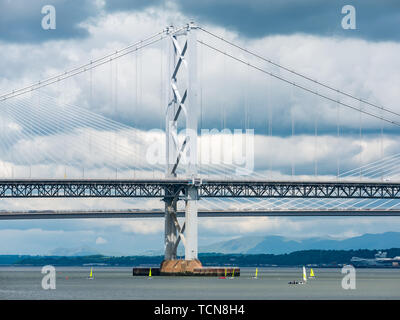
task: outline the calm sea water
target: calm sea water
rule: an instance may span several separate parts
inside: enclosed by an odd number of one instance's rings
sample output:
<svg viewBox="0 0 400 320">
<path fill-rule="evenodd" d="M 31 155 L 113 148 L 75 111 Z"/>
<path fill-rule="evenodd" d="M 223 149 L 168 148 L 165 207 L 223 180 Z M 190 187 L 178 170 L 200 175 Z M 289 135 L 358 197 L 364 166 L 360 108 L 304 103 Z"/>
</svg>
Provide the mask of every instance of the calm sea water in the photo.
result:
<svg viewBox="0 0 400 320">
<path fill-rule="evenodd" d="M 343 275 L 340 269 L 314 269 L 317 278 L 309 281 L 304 285 L 289 286 L 288 281 L 301 279 L 302 270 L 298 268 L 259 268 L 258 279 L 253 279 L 255 268 L 241 268 L 241 276 L 234 279 L 221 280 L 215 277 L 154 277 L 150 280 L 146 277 L 132 277 L 132 268 L 112 268 L 94 267 L 95 280 L 87 280 L 90 267 L 58 267 L 56 274 L 56 290 L 43 290 L 41 286 L 42 277 L 41 268 L 31 267 L 0 267 L 0 299 L 143 299 L 147 300 L 180 299 L 308 299 L 400 299 L 400 269 L 356 269 L 356 290 L 344 290 L 341 286 Z"/>
</svg>

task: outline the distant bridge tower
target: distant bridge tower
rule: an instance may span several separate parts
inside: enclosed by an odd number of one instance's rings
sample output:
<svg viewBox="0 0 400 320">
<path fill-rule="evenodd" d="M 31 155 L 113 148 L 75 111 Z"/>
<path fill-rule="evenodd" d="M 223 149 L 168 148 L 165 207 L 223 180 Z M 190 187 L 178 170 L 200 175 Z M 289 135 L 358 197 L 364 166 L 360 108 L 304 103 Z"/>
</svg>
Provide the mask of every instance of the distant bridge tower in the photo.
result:
<svg viewBox="0 0 400 320">
<path fill-rule="evenodd" d="M 175 179 L 179 168 L 184 169 L 185 175 L 181 178 L 190 179 L 194 183 L 185 189 L 185 194 L 183 198 L 178 198 L 179 190 L 169 190 L 165 198 L 165 260 L 172 260 L 177 258 L 177 246 L 181 240 L 185 248 L 185 260 L 193 260 L 198 258 L 198 231 L 197 202 L 198 198 L 197 177 L 197 126 L 199 110 L 198 106 L 197 83 L 197 55 L 196 51 L 197 45 L 196 31 L 197 27 L 191 22 L 185 29 L 177 32 L 173 26 L 168 27 L 169 40 L 167 44 L 167 60 L 166 121 L 166 178 Z M 177 203 L 180 199 L 185 201 L 185 220 L 183 227 L 179 225 L 176 215 Z M 183 141 L 178 141 L 178 119 L 184 119 L 185 132 Z"/>
</svg>

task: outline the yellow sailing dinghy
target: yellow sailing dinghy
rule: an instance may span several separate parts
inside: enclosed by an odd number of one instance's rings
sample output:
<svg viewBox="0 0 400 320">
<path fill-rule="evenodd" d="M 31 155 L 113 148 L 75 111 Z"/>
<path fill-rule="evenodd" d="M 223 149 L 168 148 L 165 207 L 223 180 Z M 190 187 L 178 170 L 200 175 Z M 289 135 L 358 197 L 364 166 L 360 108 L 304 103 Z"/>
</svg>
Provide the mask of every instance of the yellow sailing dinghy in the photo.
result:
<svg viewBox="0 0 400 320">
<path fill-rule="evenodd" d="M 92 266 L 90 272 L 88 279 L 93 280 L 94 278 Z"/>
<path fill-rule="evenodd" d="M 253 279 L 257 279 L 258 277 L 258 268 L 256 268 L 255 275 L 254 274 Z"/>
<path fill-rule="evenodd" d="M 313 270 L 312 267 L 310 271 L 310 275 L 309 278 L 311 279 L 315 279 L 315 275 Z"/>
</svg>

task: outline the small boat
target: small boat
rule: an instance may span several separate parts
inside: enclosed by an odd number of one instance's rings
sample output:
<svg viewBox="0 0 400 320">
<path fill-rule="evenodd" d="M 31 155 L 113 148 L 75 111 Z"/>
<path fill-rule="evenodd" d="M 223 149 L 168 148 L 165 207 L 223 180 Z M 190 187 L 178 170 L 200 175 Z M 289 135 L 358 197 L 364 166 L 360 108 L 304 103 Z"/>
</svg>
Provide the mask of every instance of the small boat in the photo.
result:
<svg viewBox="0 0 400 320">
<path fill-rule="evenodd" d="M 258 277 L 258 268 L 256 268 L 255 275 L 254 274 L 253 279 L 257 279 Z"/>
<path fill-rule="evenodd" d="M 307 282 L 307 278 L 306 271 L 305 267 L 303 265 L 303 282 L 306 283 Z"/>
<path fill-rule="evenodd" d="M 315 275 L 313 270 L 311 267 L 309 279 L 314 279 L 315 277 Z"/>
<path fill-rule="evenodd" d="M 299 281 L 293 280 L 295 281 L 289 281 L 288 284 L 294 285 L 301 284 L 305 284 L 307 282 L 307 278 L 306 271 L 305 267 L 303 265 L 303 275 L 302 280 L 304 281 Z"/>
<path fill-rule="evenodd" d="M 233 268 L 232 272 L 232 276 L 228 279 L 234 279 L 234 276 L 235 268 Z"/>
<path fill-rule="evenodd" d="M 149 276 L 148 276 L 150 280 L 152 276 L 151 267 L 149 270 Z"/>
<path fill-rule="evenodd" d="M 88 279 L 93 280 L 94 279 L 93 270 L 91 266 L 90 275 L 89 273 Z"/>
</svg>

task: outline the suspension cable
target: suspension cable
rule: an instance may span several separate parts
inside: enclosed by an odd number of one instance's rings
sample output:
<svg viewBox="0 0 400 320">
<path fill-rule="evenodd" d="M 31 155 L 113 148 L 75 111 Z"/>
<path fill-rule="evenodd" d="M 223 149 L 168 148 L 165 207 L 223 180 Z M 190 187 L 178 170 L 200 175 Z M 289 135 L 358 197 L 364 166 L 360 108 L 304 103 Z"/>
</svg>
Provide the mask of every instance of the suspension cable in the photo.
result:
<svg viewBox="0 0 400 320">
<path fill-rule="evenodd" d="M 225 55 L 235 60 L 261 72 L 269 75 L 275 78 L 299 88 L 303 90 L 335 103 L 337 103 L 341 105 L 354 110 L 384 121 L 389 123 L 400 127 L 400 122 L 394 121 L 375 114 L 364 110 L 360 110 L 360 109 L 351 105 L 334 99 L 330 97 L 308 88 L 291 81 L 283 77 L 279 76 L 275 74 L 252 64 L 225 52 L 206 43 L 201 40 L 196 40 L 201 44 L 215 51 Z M 361 101 L 360 99 L 357 100 Z"/>
<path fill-rule="evenodd" d="M 113 57 L 111 57 L 98 63 L 92 63 L 87 67 L 82 68 L 84 69 L 79 69 L 79 67 L 77 71 L 67 71 L 55 77 L 50 78 L 43 81 L 40 81 L 32 85 L 22 88 L 23 89 L 14 90 L 6 94 L 0 95 L 0 101 L 4 101 L 11 98 L 24 94 L 55 83 L 72 77 L 90 70 L 105 64 L 114 60 L 122 57 L 133 52 L 141 49 L 159 41 L 167 37 L 164 35 L 157 39 L 143 45 L 135 47 L 134 49 L 130 50 L 118 55 L 117 54 Z"/>
<path fill-rule="evenodd" d="M 266 62 L 284 70 L 295 75 L 319 85 L 325 88 L 336 92 L 343 95 L 360 102 L 381 110 L 392 114 L 400 117 L 400 114 L 385 107 L 379 106 L 364 99 L 359 98 L 355 96 L 345 92 L 337 89 L 325 83 L 315 80 L 310 77 L 303 74 L 290 69 L 282 65 L 272 61 L 236 44 L 217 35 L 199 26 L 199 29 L 208 34 L 222 41 L 227 43 L 232 46 L 245 52 Z"/>
<path fill-rule="evenodd" d="M 91 61 L 87 63 L 51 77 L 44 80 L 41 80 L 35 83 L 9 92 L 4 94 L 0 95 L 0 102 L 26 93 L 47 86 L 93 69 L 111 61 L 118 59 L 124 56 L 160 41 L 169 35 L 177 33 L 186 28 L 182 27 L 172 31 L 167 28 L 163 29 L 163 30 L 144 39 L 130 45 L 124 48 Z"/>
</svg>

